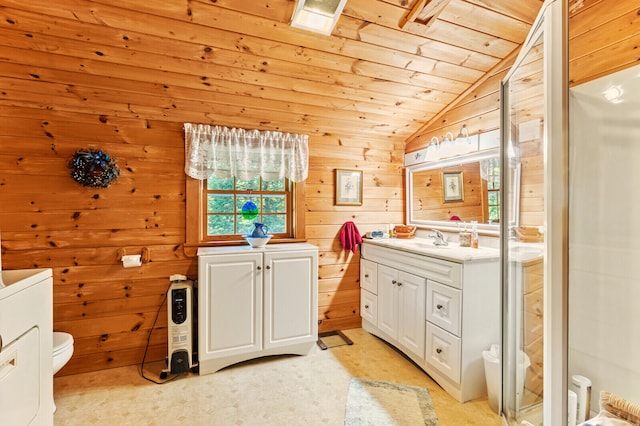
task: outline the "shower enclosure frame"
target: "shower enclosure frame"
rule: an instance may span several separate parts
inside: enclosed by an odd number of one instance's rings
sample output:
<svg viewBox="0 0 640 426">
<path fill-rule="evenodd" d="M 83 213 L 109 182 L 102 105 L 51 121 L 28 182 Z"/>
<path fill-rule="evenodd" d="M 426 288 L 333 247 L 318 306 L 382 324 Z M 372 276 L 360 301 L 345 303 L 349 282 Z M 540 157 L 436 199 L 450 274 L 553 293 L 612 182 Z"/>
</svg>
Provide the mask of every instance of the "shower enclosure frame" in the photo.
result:
<svg viewBox="0 0 640 426">
<path fill-rule="evenodd" d="M 513 315 L 513 306 L 508 306 L 513 285 L 510 281 L 509 269 L 512 262 L 509 252 L 510 239 L 513 235 L 513 226 L 518 223 L 518 218 L 509 217 L 509 213 L 518 210 L 507 205 L 508 195 L 519 188 L 509 188 L 509 177 L 513 172 L 514 163 L 509 160 L 512 106 L 509 91 L 512 79 L 527 56 L 541 39 L 543 46 L 543 82 L 541 86 L 544 107 L 542 138 L 544 165 L 544 223 L 543 286 L 543 378 L 543 424 L 564 425 L 567 421 L 567 367 L 568 223 L 568 3 L 561 0 L 546 0 L 513 66 L 501 83 L 501 157 L 502 207 L 501 236 L 501 269 L 503 320 L 502 339 L 502 399 L 501 409 L 504 424 L 512 424 L 507 411 L 511 395 L 506 394 L 514 386 L 505 386 L 506 378 L 514 381 L 516 360 L 520 349 L 510 336 L 508 322 Z"/>
</svg>

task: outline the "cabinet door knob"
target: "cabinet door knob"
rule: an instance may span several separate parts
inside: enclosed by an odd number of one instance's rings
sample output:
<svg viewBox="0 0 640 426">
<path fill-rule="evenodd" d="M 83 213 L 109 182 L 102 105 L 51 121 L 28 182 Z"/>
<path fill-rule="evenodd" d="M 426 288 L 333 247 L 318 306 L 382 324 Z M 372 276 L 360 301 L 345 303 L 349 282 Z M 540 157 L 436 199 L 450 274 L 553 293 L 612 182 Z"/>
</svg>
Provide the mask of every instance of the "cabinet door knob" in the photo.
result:
<svg viewBox="0 0 640 426">
<path fill-rule="evenodd" d="M 266 268 L 268 270 L 272 269 L 271 268 L 270 265 L 267 265 Z"/>
<path fill-rule="evenodd" d="M 364 274 L 365 278 L 369 278 L 369 274 L 365 274 L 365 276 Z"/>
<path fill-rule="evenodd" d="M 443 305 L 439 304 L 435 307 L 439 310 L 443 309 Z"/>
<path fill-rule="evenodd" d="M 369 305 L 365 305 L 365 309 L 369 309 Z"/>
<path fill-rule="evenodd" d="M 402 286 L 402 283 L 400 282 L 397 283 L 398 286 Z"/>
<path fill-rule="evenodd" d="M 257 266 L 257 270 L 259 271 L 263 268 L 261 266 Z"/>
<path fill-rule="evenodd" d="M 442 349 L 438 348 L 436 349 L 436 353 L 440 354 L 441 352 L 442 354 Z"/>
<path fill-rule="evenodd" d="M 397 284 L 397 281 L 396 280 L 392 280 L 392 284 L 395 285 Z"/>
</svg>

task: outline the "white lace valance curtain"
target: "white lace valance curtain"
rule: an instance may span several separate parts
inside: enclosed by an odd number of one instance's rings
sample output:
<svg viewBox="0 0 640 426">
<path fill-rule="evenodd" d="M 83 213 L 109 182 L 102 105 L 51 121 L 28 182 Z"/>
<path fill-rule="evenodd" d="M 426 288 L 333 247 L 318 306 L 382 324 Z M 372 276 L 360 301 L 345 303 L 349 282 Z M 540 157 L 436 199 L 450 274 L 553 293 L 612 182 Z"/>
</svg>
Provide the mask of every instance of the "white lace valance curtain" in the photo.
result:
<svg viewBox="0 0 640 426">
<path fill-rule="evenodd" d="M 249 130 L 197 124 L 185 123 L 185 173 L 192 178 L 203 180 L 213 175 L 219 178 L 235 177 L 246 181 L 260 176 L 266 181 L 276 180 L 285 177 L 294 182 L 300 182 L 306 180 L 308 176 L 308 135 L 267 131 Z"/>
<path fill-rule="evenodd" d="M 499 170 L 500 162 L 499 158 L 491 158 L 487 159 L 480 160 L 480 175 L 483 180 L 487 180 L 491 169 Z M 496 173 L 495 175 L 500 173 Z"/>
</svg>

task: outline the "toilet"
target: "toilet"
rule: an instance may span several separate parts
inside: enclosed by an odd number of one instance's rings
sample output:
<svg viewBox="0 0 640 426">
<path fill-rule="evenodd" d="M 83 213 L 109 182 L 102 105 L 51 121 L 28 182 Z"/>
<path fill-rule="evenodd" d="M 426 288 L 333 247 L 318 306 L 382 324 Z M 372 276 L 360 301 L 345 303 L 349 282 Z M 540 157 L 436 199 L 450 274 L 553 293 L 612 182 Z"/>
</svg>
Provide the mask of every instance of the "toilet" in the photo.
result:
<svg viewBox="0 0 640 426">
<path fill-rule="evenodd" d="M 67 364 L 73 354 L 74 348 L 74 340 L 71 334 L 63 332 L 53 332 L 53 373 L 54 375 Z"/>
</svg>

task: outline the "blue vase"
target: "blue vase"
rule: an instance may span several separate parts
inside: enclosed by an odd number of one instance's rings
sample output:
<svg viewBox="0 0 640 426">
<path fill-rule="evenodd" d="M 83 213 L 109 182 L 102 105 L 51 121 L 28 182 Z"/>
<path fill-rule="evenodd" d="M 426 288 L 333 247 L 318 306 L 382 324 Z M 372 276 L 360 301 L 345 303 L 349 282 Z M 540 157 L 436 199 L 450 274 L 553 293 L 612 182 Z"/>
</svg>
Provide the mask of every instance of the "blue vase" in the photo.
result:
<svg viewBox="0 0 640 426">
<path fill-rule="evenodd" d="M 251 236 L 253 237 L 260 238 L 267 237 L 268 227 L 268 226 L 261 223 L 254 223 L 255 227 L 253 231 Z"/>
</svg>

